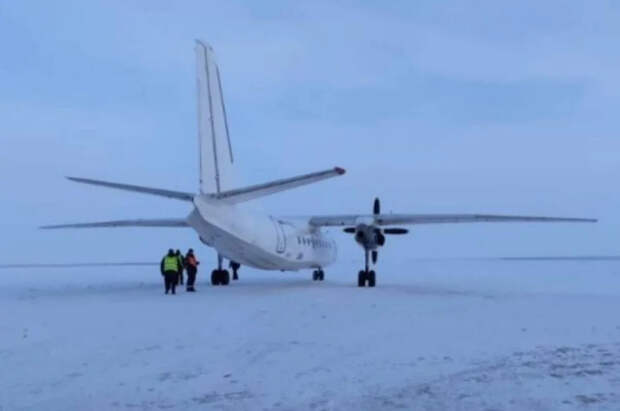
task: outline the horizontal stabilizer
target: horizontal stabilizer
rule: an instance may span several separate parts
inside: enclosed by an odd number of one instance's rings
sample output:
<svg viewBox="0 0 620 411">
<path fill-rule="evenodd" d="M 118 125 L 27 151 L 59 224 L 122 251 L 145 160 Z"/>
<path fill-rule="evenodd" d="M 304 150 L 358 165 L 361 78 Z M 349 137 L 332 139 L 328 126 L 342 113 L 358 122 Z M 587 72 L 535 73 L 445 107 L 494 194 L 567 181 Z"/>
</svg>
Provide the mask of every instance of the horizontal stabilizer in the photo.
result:
<svg viewBox="0 0 620 411">
<path fill-rule="evenodd" d="M 222 193 L 211 194 L 211 197 L 220 200 L 224 200 L 231 203 L 238 203 L 247 201 L 295 188 L 301 186 L 310 184 L 345 174 L 345 170 L 336 166 L 335 168 L 319 172 L 312 173 L 290 178 L 233 190 L 221 192 Z"/>
<path fill-rule="evenodd" d="M 187 201 L 193 201 L 194 194 L 190 193 L 173 191 L 162 189 L 152 188 L 141 186 L 108 182 L 104 181 L 83 178 L 71 177 L 67 177 L 69 180 L 80 183 L 99 186 L 116 189 L 153 195 Z"/>
<path fill-rule="evenodd" d="M 413 225 L 420 224 L 468 223 L 496 222 L 496 223 L 519 222 L 553 223 L 596 223 L 597 219 L 577 218 L 547 217 L 517 216 L 474 214 L 380 214 L 378 215 L 351 215 L 329 216 L 315 216 L 310 219 L 310 224 L 314 226 L 351 226 L 355 225 L 360 221 L 375 221 L 376 225 L 383 226 L 407 224 Z"/>
<path fill-rule="evenodd" d="M 134 220 L 122 220 L 102 222 L 53 225 L 39 227 L 42 229 L 60 229 L 83 228 L 105 228 L 128 227 L 188 227 L 187 219 L 138 219 Z"/>
</svg>

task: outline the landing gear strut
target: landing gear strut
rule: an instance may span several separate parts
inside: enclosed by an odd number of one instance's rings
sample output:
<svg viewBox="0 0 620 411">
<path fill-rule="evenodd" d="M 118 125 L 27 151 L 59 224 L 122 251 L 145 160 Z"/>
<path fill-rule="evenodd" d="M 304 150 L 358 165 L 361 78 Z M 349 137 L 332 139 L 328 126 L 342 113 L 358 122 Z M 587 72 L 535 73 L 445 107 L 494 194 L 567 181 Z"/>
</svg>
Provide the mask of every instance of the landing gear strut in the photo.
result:
<svg viewBox="0 0 620 411">
<path fill-rule="evenodd" d="M 233 271 L 233 275 L 232 279 L 235 281 L 237 281 L 239 279 L 238 274 L 238 270 L 240 269 L 241 265 L 238 263 L 234 261 L 231 261 L 230 263 L 230 267 L 232 270 Z"/>
<path fill-rule="evenodd" d="M 313 281 L 323 281 L 324 279 L 324 271 L 321 269 L 313 271 L 313 273 L 312 277 Z"/>
<path fill-rule="evenodd" d="M 365 270 L 359 271 L 358 276 L 358 287 L 364 287 L 368 284 L 368 287 L 375 287 L 376 283 L 376 274 L 374 270 L 369 270 L 369 250 L 365 250 Z"/>
<path fill-rule="evenodd" d="M 211 281 L 212 285 L 216 286 L 221 285 L 229 285 L 230 281 L 230 274 L 227 270 L 223 270 L 222 267 L 223 257 L 218 254 L 218 268 L 212 271 L 211 276 Z"/>
</svg>

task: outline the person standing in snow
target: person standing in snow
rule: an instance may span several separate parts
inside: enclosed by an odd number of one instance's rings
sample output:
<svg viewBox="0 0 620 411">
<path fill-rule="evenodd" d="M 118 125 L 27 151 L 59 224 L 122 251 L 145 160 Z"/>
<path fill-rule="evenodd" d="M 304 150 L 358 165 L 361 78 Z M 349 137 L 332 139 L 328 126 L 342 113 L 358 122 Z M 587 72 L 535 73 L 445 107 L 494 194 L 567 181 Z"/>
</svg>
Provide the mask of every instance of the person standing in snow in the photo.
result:
<svg viewBox="0 0 620 411">
<path fill-rule="evenodd" d="M 169 249 L 167 255 L 162 259 L 160 268 L 162 276 L 164 277 L 165 290 L 165 294 L 168 294 L 170 290 L 175 295 L 176 282 L 177 284 L 179 273 L 179 260 L 172 249 Z"/>
<path fill-rule="evenodd" d="M 177 249 L 175 254 L 178 259 L 179 263 L 178 278 L 178 284 L 183 285 L 184 283 L 183 278 L 184 262 L 184 258 L 179 249 Z"/>
<path fill-rule="evenodd" d="M 187 271 L 187 289 L 186 287 L 187 292 L 195 292 L 194 286 L 196 278 L 197 272 L 197 268 L 200 263 L 196 258 L 194 254 L 193 249 L 190 248 L 186 256 L 185 261 L 185 267 Z"/>
</svg>

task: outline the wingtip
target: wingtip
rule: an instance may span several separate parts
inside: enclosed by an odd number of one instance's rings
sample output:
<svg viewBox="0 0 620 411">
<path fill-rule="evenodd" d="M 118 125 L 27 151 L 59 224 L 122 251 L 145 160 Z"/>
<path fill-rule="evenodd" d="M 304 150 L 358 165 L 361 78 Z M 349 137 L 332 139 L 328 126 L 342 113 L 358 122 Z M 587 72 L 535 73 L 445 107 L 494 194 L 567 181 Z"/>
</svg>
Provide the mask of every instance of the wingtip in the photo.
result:
<svg viewBox="0 0 620 411">
<path fill-rule="evenodd" d="M 598 223 L 599 221 L 598 219 L 588 218 L 579 218 L 572 221 L 587 223 Z"/>
<path fill-rule="evenodd" d="M 344 175 L 346 172 L 347 171 L 343 168 L 339 167 L 335 167 L 334 170 L 338 175 Z"/>
<path fill-rule="evenodd" d="M 598 223 L 599 221 L 598 219 L 594 218 L 576 218 L 578 219 L 574 219 L 579 222 L 590 223 Z"/>
</svg>

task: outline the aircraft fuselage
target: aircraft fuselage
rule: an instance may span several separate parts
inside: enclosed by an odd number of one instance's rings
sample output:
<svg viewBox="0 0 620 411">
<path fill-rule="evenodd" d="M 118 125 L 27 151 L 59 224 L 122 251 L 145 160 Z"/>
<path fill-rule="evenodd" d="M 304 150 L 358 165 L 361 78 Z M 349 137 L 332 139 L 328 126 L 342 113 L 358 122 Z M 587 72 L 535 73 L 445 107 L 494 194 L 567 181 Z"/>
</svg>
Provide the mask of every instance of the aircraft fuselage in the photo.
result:
<svg viewBox="0 0 620 411">
<path fill-rule="evenodd" d="M 281 218 L 256 214 L 247 212 L 244 208 L 211 200 L 205 196 L 196 196 L 193 202 L 195 207 L 188 219 L 188 223 L 198 234 L 202 242 L 215 249 L 221 256 L 246 266 L 267 270 L 295 271 L 300 269 L 323 268 L 334 262 L 338 256 L 336 242 L 319 229 L 311 226 L 306 218 Z"/>
</svg>

